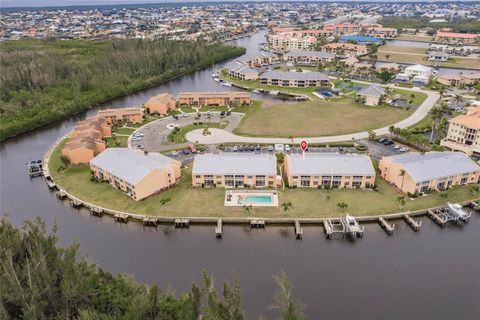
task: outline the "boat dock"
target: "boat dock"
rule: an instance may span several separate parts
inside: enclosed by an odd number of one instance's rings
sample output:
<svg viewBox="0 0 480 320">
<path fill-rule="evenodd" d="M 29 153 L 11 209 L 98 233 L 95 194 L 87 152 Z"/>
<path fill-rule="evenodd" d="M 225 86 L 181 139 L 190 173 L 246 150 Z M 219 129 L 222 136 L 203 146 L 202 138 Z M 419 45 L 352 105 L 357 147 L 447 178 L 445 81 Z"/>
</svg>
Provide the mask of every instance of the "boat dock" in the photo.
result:
<svg viewBox="0 0 480 320">
<path fill-rule="evenodd" d="M 121 222 L 126 223 L 128 222 L 129 215 L 125 213 L 116 213 L 115 212 L 114 217 L 117 222 Z"/>
<path fill-rule="evenodd" d="M 45 180 L 50 190 L 58 190 L 58 188 L 53 180 L 49 175 L 45 175 Z"/>
<path fill-rule="evenodd" d="M 404 217 L 404 219 L 408 225 L 410 225 L 414 231 L 418 232 L 419 231 L 422 224 L 422 221 L 417 221 L 412 218 L 409 214 L 405 214 Z"/>
<path fill-rule="evenodd" d="M 476 201 L 471 201 L 470 203 L 470 207 L 471 205 L 472 209 L 478 212 L 480 212 L 480 200 Z"/>
<path fill-rule="evenodd" d="M 303 235 L 303 229 L 300 224 L 299 220 L 295 220 L 294 224 L 295 228 L 295 233 L 296 239 L 302 239 Z"/>
<path fill-rule="evenodd" d="M 156 217 L 154 217 L 144 216 L 142 220 L 143 220 L 143 225 L 146 226 L 152 226 L 157 227 L 158 223 L 158 221 Z"/>
<path fill-rule="evenodd" d="M 177 218 L 174 220 L 174 224 L 175 228 L 189 228 L 190 223 L 190 219 L 186 218 Z"/>
<path fill-rule="evenodd" d="M 392 235 L 395 227 L 395 224 L 389 224 L 383 217 L 379 217 L 378 220 L 378 221 L 381 226 L 386 232 L 388 235 Z"/>
<path fill-rule="evenodd" d="M 64 200 L 67 196 L 66 192 L 65 192 L 62 190 L 58 190 L 56 193 L 57 198 L 61 199 L 59 200 Z"/>
<path fill-rule="evenodd" d="M 442 227 L 445 227 L 446 223 L 449 222 L 459 223 L 461 222 L 468 223 L 470 216 L 471 218 L 471 213 L 465 211 L 461 205 L 457 204 L 447 204 L 449 206 L 431 210 L 428 210 L 428 216 L 434 221 Z"/>
<path fill-rule="evenodd" d="M 44 175 L 43 174 L 43 161 L 41 160 L 31 160 L 26 164 L 27 168 L 27 171 L 30 177 L 31 178 Z"/>
<path fill-rule="evenodd" d="M 324 220 L 324 227 L 327 239 L 332 239 L 337 233 L 343 237 L 350 237 L 353 241 L 357 238 L 361 238 L 363 236 L 364 228 L 359 225 L 355 219 L 350 219 L 353 217 L 347 216 L 350 218 L 332 219 Z"/>
<path fill-rule="evenodd" d="M 215 228 L 215 232 L 216 238 L 222 238 L 223 236 L 223 228 L 222 219 L 218 219 L 217 222 L 217 224 Z"/>
<path fill-rule="evenodd" d="M 264 229 L 265 227 L 265 220 L 261 219 L 251 219 L 250 222 L 250 227 L 253 228 L 260 228 Z"/>
<path fill-rule="evenodd" d="M 90 213 L 91 215 L 100 217 L 103 216 L 104 212 L 105 211 L 101 208 L 97 207 L 91 207 L 90 209 Z"/>
</svg>

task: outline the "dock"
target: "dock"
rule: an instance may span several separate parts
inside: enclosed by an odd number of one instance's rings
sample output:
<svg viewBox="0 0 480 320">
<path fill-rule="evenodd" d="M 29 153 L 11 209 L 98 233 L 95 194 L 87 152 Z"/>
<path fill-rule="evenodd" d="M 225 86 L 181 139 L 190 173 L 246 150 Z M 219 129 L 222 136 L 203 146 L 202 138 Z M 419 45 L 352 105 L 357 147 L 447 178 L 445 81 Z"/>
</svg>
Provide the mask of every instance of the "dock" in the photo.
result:
<svg viewBox="0 0 480 320">
<path fill-rule="evenodd" d="M 97 207 L 91 207 L 90 209 L 90 213 L 91 215 L 100 217 L 103 216 L 104 212 L 105 211 L 101 208 Z"/>
<path fill-rule="evenodd" d="M 189 228 L 190 222 L 191 221 L 187 218 L 177 218 L 174 220 L 174 224 L 175 228 Z"/>
<path fill-rule="evenodd" d="M 116 213 L 115 212 L 114 217 L 117 222 L 121 222 L 126 223 L 128 222 L 129 215 L 124 213 Z"/>
<path fill-rule="evenodd" d="M 392 235 L 394 230 L 395 224 L 389 224 L 383 217 L 379 217 L 378 220 L 378 221 L 381 226 L 386 232 L 388 235 Z"/>
<path fill-rule="evenodd" d="M 144 216 L 142 220 L 144 226 L 152 226 L 157 227 L 158 223 L 158 219 L 155 217 Z"/>
<path fill-rule="evenodd" d="M 295 228 L 295 235 L 298 240 L 302 239 L 303 235 L 303 229 L 300 224 L 299 220 L 295 220 L 294 224 Z"/>
<path fill-rule="evenodd" d="M 476 201 L 471 201 L 470 203 L 470 207 L 471 205 L 472 209 L 478 212 L 480 212 L 480 200 Z"/>
<path fill-rule="evenodd" d="M 65 191 L 61 190 L 60 190 L 56 192 L 56 195 L 58 199 L 63 200 L 67 197 L 67 193 Z"/>
<path fill-rule="evenodd" d="M 445 227 L 445 225 L 447 221 L 446 219 L 435 211 L 431 210 L 428 210 L 427 215 L 428 213 L 428 217 L 432 219 L 435 222 L 442 227 Z"/>
<path fill-rule="evenodd" d="M 75 208 L 80 208 L 83 204 L 83 202 L 77 199 L 71 199 L 70 201 L 70 205 Z"/>
<path fill-rule="evenodd" d="M 250 222 L 250 227 L 253 228 L 265 228 L 265 220 L 261 219 L 251 219 Z"/>
<path fill-rule="evenodd" d="M 356 219 L 352 216 L 348 215 L 345 218 L 341 219 L 341 223 L 344 224 L 346 233 L 347 236 L 354 240 L 357 238 L 363 238 L 364 228 L 360 226 Z"/>
<path fill-rule="evenodd" d="M 27 166 L 27 171 L 30 177 L 31 178 L 44 175 L 43 174 L 43 161 L 41 160 L 31 160 L 26 164 Z"/>
<path fill-rule="evenodd" d="M 45 176 L 45 178 L 47 185 L 48 186 L 50 190 L 56 190 L 58 189 L 55 183 L 51 177 L 49 176 Z"/>
<path fill-rule="evenodd" d="M 422 221 L 417 221 L 413 219 L 410 215 L 406 214 L 403 217 L 407 224 L 411 226 L 413 230 L 417 232 L 419 231 L 422 224 Z"/>
<path fill-rule="evenodd" d="M 218 219 L 217 222 L 217 224 L 215 228 L 215 232 L 216 238 L 220 239 L 221 238 L 223 237 L 223 228 L 222 219 Z"/>
</svg>

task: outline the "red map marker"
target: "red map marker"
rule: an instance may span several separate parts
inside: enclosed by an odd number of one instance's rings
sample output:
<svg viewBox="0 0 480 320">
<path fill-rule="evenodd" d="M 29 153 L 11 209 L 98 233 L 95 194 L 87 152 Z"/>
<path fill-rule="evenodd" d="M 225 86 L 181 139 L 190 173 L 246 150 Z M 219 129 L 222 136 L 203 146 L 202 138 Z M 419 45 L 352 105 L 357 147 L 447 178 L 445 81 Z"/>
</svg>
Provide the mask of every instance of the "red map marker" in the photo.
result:
<svg viewBox="0 0 480 320">
<path fill-rule="evenodd" d="M 303 152 L 305 152 L 308 148 L 308 142 L 306 140 L 302 140 L 300 144 L 300 146 Z"/>
</svg>

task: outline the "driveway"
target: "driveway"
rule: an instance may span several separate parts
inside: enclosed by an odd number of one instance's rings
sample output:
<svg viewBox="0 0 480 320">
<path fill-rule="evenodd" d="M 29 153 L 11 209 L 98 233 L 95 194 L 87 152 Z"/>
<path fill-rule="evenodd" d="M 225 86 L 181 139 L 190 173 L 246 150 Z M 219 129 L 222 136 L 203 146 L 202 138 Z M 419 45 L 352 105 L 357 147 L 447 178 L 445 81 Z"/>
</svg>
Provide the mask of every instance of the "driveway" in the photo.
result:
<svg viewBox="0 0 480 320">
<path fill-rule="evenodd" d="M 290 143 L 297 144 L 306 139 L 310 143 L 327 143 L 345 141 L 359 140 L 368 138 L 368 131 L 365 131 L 351 134 L 331 136 L 308 137 L 291 139 L 285 138 L 251 137 L 236 135 L 228 131 L 220 129 L 210 129 L 211 136 L 203 136 L 201 129 L 191 131 L 186 134 L 186 139 L 190 141 L 205 144 L 238 143 L 244 142 L 247 143 L 267 143 L 271 144 L 280 143 L 286 144 Z M 415 111 L 412 115 L 405 119 L 392 125 L 398 128 L 406 128 L 411 126 L 423 119 L 434 106 L 438 100 L 440 96 L 438 92 L 414 88 L 410 89 L 406 88 L 400 88 L 403 90 L 423 93 L 428 96 L 424 101 Z M 389 126 L 373 130 L 377 136 L 384 135 L 389 133 Z M 397 88 L 392 85 L 383 85 L 375 84 L 384 87 Z M 370 82 L 356 81 L 357 82 L 372 85 Z"/>
</svg>

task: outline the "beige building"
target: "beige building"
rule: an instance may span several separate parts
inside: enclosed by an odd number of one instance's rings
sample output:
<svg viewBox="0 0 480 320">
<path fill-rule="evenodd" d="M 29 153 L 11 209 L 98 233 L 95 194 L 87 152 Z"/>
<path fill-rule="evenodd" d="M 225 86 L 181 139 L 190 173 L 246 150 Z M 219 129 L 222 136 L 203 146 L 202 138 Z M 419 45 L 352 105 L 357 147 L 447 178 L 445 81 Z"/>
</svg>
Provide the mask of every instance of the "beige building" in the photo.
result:
<svg viewBox="0 0 480 320">
<path fill-rule="evenodd" d="M 143 122 L 143 113 L 144 113 L 142 108 L 133 107 L 131 108 L 127 108 L 107 109 L 98 111 L 98 116 L 102 117 L 106 119 L 108 124 L 139 123 Z"/>
<path fill-rule="evenodd" d="M 335 57 L 331 54 L 326 52 L 316 51 L 298 50 L 294 50 L 285 54 L 282 58 L 286 61 L 295 64 L 305 64 L 310 65 L 325 64 L 333 61 Z"/>
<path fill-rule="evenodd" d="M 451 32 L 437 31 L 436 36 L 435 34 L 434 40 L 440 42 L 444 43 L 459 44 L 472 44 L 480 41 L 480 34 L 464 33 L 455 33 Z"/>
<path fill-rule="evenodd" d="M 317 42 L 317 38 L 313 36 L 298 37 L 291 33 L 278 33 L 280 34 L 269 35 L 268 39 L 268 43 L 270 47 L 274 50 L 280 51 L 284 51 L 286 52 L 294 50 L 313 50 Z"/>
<path fill-rule="evenodd" d="M 152 97 L 145 103 L 145 107 L 148 112 L 151 113 L 157 113 L 163 115 L 176 108 L 176 104 L 173 95 L 169 93 L 162 93 Z"/>
<path fill-rule="evenodd" d="M 111 128 L 107 123 L 106 119 L 99 117 L 91 117 L 79 122 L 69 137 L 68 140 L 62 149 L 62 155 L 68 158 L 71 164 L 78 164 L 87 163 L 106 148 L 104 139 L 102 137 L 111 136 Z"/>
<path fill-rule="evenodd" d="M 425 154 L 409 153 L 385 157 L 380 160 L 379 167 L 383 179 L 399 188 L 402 192 L 416 193 L 424 193 L 430 190 L 444 190 L 452 186 L 478 183 L 480 178 L 480 167 L 467 156 L 463 153 L 457 152 L 430 152 Z"/>
<path fill-rule="evenodd" d="M 371 86 L 365 87 L 359 90 L 356 94 L 357 98 L 363 103 L 366 105 L 371 106 L 376 106 L 380 104 L 385 96 L 386 96 L 386 92 L 385 88 L 379 86 L 373 85 Z"/>
<path fill-rule="evenodd" d="M 277 176 L 276 163 L 276 158 L 274 154 L 230 153 L 224 153 L 220 154 L 199 154 L 195 156 L 192 172 L 192 185 L 195 187 L 210 187 L 214 186 L 218 187 L 233 188 L 253 187 L 260 188 L 276 188 L 281 185 L 281 177 Z"/>
<path fill-rule="evenodd" d="M 286 87 L 314 87 L 329 86 L 329 75 L 319 72 L 290 72 L 272 71 L 268 71 L 259 76 L 260 84 L 265 85 L 279 86 Z"/>
<path fill-rule="evenodd" d="M 396 37 L 397 35 L 397 29 L 393 28 L 375 27 L 370 27 L 372 28 L 367 28 L 365 31 L 365 35 L 383 39 L 392 39 Z"/>
<path fill-rule="evenodd" d="M 290 187 L 300 187 L 319 188 L 321 187 L 329 189 L 334 188 L 367 188 L 372 187 L 375 183 L 375 171 L 369 157 L 364 155 L 354 154 L 320 153 L 312 153 L 308 152 L 304 155 L 298 154 L 290 154 L 285 157 L 284 166 L 284 170 Z"/>
<path fill-rule="evenodd" d="M 449 148 L 455 151 L 461 151 L 469 155 L 475 155 L 480 156 L 480 107 L 469 107 L 466 115 L 460 115 L 449 120 L 448 131 L 446 137 L 441 141 L 441 145 Z"/>
<path fill-rule="evenodd" d="M 252 102 L 251 94 L 249 92 L 241 91 L 239 92 L 229 91 L 227 92 L 183 92 L 178 95 L 178 101 L 179 105 L 197 106 L 216 105 L 224 106 L 237 105 L 250 105 Z"/>
<path fill-rule="evenodd" d="M 238 61 L 234 61 L 229 63 L 225 66 L 225 68 L 229 76 L 232 77 L 239 79 L 248 81 L 251 80 L 257 80 L 259 75 L 259 72 L 242 63 Z"/>
<path fill-rule="evenodd" d="M 359 56 L 367 54 L 368 52 L 367 46 L 349 43 L 330 43 L 322 46 L 321 49 L 322 51 L 327 52 L 333 54 L 338 57 L 343 58 L 347 58 L 353 56 Z"/>
<path fill-rule="evenodd" d="M 176 184 L 181 175 L 181 163 L 162 154 L 154 152 L 148 153 L 141 151 L 124 148 L 108 148 L 90 161 L 90 168 L 97 179 L 101 181 L 107 181 L 114 187 L 124 192 L 130 197 L 137 201 L 161 192 Z"/>
</svg>

